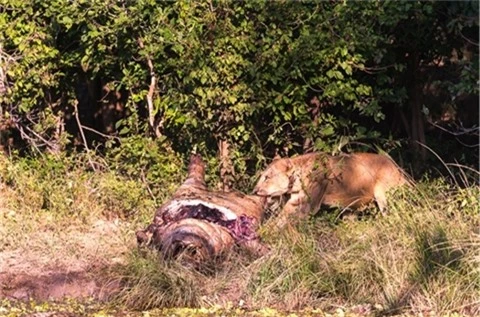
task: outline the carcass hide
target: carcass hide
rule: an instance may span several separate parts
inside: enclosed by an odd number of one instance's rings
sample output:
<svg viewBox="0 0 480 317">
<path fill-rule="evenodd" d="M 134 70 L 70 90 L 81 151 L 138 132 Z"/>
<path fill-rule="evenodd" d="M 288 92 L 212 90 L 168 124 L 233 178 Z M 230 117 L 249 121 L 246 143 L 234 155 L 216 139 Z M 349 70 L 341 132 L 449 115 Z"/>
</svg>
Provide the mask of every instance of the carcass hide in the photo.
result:
<svg viewBox="0 0 480 317">
<path fill-rule="evenodd" d="M 143 230 L 137 231 L 136 235 L 139 246 L 147 245 L 156 248 L 167 258 L 174 258 L 181 257 L 184 261 L 198 264 L 219 257 L 235 245 L 246 248 L 256 254 L 262 253 L 267 250 L 260 242 L 256 231 L 262 219 L 264 203 L 264 198 L 235 192 L 229 192 L 209 191 L 204 180 L 206 166 L 199 155 L 191 155 L 187 179 L 175 192 L 172 198 L 159 207 L 155 214 L 153 223 Z"/>
</svg>

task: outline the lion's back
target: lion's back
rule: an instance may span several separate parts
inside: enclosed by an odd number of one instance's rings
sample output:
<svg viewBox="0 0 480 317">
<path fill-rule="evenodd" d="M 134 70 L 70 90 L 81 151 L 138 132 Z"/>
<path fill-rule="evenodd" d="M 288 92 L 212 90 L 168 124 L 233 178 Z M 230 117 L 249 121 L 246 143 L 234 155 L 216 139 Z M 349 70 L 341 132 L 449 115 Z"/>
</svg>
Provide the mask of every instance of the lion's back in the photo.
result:
<svg viewBox="0 0 480 317">
<path fill-rule="evenodd" d="M 405 179 L 402 172 L 390 158 L 383 155 L 368 153 L 357 153 L 353 154 L 347 154 L 331 157 L 329 171 L 330 169 L 329 181 L 323 202 L 327 205 L 333 205 L 347 207 L 358 208 L 371 202 L 375 196 L 375 192 L 379 190 L 385 192 L 394 187 L 399 186 L 405 183 Z"/>
</svg>

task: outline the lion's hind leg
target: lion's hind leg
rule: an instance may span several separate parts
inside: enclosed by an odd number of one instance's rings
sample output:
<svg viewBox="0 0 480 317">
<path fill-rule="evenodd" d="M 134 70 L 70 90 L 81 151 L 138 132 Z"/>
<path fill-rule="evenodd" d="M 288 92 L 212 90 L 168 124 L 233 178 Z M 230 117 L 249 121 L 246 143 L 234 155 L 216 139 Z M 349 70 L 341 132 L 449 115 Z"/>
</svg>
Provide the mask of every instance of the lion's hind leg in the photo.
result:
<svg viewBox="0 0 480 317">
<path fill-rule="evenodd" d="M 374 188 L 374 198 L 377 204 L 379 209 L 382 214 L 386 213 L 387 205 L 386 191 L 385 187 L 380 184 L 377 184 Z"/>
</svg>

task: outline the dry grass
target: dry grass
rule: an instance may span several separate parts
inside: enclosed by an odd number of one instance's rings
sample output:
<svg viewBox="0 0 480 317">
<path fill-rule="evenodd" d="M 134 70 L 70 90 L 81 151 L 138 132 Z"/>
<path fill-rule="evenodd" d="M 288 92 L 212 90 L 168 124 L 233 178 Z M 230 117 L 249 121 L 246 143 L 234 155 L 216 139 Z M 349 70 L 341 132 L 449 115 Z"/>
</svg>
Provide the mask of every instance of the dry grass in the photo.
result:
<svg viewBox="0 0 480 317">
<path fill-rule="evenodd" d="M 43 283 L 53 282 L 56 276 L 79 276 L 82 280 L 78 288 L 71 286 L 65 287 L 65 293 L 88 295 L 94 290 L 82 290 L 82 285 L 107 282 L 109 278 L 102 273 L 108 268 L 119 266 L 126 262 L 126 255 L 136 246 L 132 235 L 138 223 L 127 218 L 130 214 L 144 214 L 154 206 L 139 186 L 106 170 L 99 173 L 85 172 L 85 165 L 77 161 L 61 161 L 49 159 L 40 160 L 17 160 L 1 157 L 0 168 L 0 257 L 0 295 L 18 294 L 14 296 L 25 297 L 30 292 L 36 296 L 50 296 L 55 286 L 39 285 Z M 25 280 L 32 284 L 26 289 L 22 286 Z M 16 287 L 22 290 L 16 292 Z M 114 203 L 112 197 L 116 198 Z"/>
<path fill-rule="evenodd" d="M 458 184 L 450 185 L 442 181 L 423 181 L 413 188 L 392 193 L 388 215 L 367 215 L 354 220 L 339 220 L 336 213 L 325 213 L 281 232 L 267 229 L 268 225 L 261 230 L 262 238 L 272 248 L 268 255 L 255 259 L 239 250 L 234 250 L 223 263 L 206 274 L 190 270 L 175 263 L 162 261 L 154 252 L 141 256 L 135 248 L 134 231 L 150 221 L 156 207 L 170 192 L 164 191 L 164 197 L 152 197 L 151 192 L 160 192 L 162 188 L 175 188 L 170 184 L 160 183 L 149 191 L 144 181 L 124 177 L 106 169 L 98 173 L 87 172 L 82 164 L 51 163 L 37 166 L 3 158 L 0 169 L 1 182 L 0 211 L 0 261 L 13 254 L 18 257 L 15 261 L 27 265 L 23 269 L 46 268 L 53 265 L 86 268 L 93 263 L 109 266 L 107 278 L 122 285 L 120 293 L 112 302 L 128 309 L 148 309 L 156 307 L 211 307 L 217 305 L 227 308 L 238 307 L 248 310 L 270 307 L 285 311 L 315 308 L 333 312 L 338 309 L 348 312 L 380 315 L 401 313 L 446 315 L 456 313 L 473 316 L 480 314 L 478 295 L 480 291 L 480 238 L 479 187 L 471 182 L 466 175 L 459 178 Z M 176 173 L 174 177 L 165 174 L 164 181 L 181 178 Z"/>
<path fill-rule="evenodd" d="M 339 307 L 350 308 L 360 307 L 364 310 L 381 314 L 397 314 L 402 312 L 441 314 L 459 313 L 472 316 L 480 314 L 478 295 L 480 289 L 479 268 L 479 188 L 474 185 L 464 188 L 448 185 L 441 181 L 419 183 L 415 188 L 403 190 L 392 195 L 389 215 L 366 216 L 356 220 L 337 220 L 330 216 L 313 218 L 293 229 L 281 232 L 263 232 L 263 238 L 271 247 L 270 253 L 258 259 L 247 259 L 241 254 L 233 254 L 228 262 L 212 277 L 183 275 L 195 289 L 195 299 L 189 302 L 193 305 L 228 303 L 254 309 L 270 307 L 288 311 L 311 307 L 332 311 Z M 186 280 L 179 287 L 185 287 Z"/>
</svg>

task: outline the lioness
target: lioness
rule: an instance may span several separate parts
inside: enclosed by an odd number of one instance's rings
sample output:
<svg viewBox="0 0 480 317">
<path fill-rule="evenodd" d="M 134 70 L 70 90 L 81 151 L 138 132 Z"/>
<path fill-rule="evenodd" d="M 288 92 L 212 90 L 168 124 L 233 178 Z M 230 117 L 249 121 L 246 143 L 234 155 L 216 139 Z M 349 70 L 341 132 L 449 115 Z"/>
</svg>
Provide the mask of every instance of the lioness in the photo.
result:
<svg viewBox="0 0 480 317">
<path fill-rule="evenodd" d="M 387 205 L 386 193 L 389 189 L 408 183 L 403 173 L 389 157 L 381 155 L 367 153 L 345 154 L 337 156 L 332 156 L 322 153 L 311 153 L 291 158 L 283 158 L 274 160 L 261 175 L 259 180 L 254 189 L 254 194 L 261 196 L 276 197 L 290 193 L 290 197 L 286 203 L 280 215 L 280 226 L 292 214 L 298 211 L 302 217 L 312 211 L 317 211 L 321 205 L 345 207 L 357 209 L 375 200 L 380 210 L 384 211 Z"/>
</svg>

